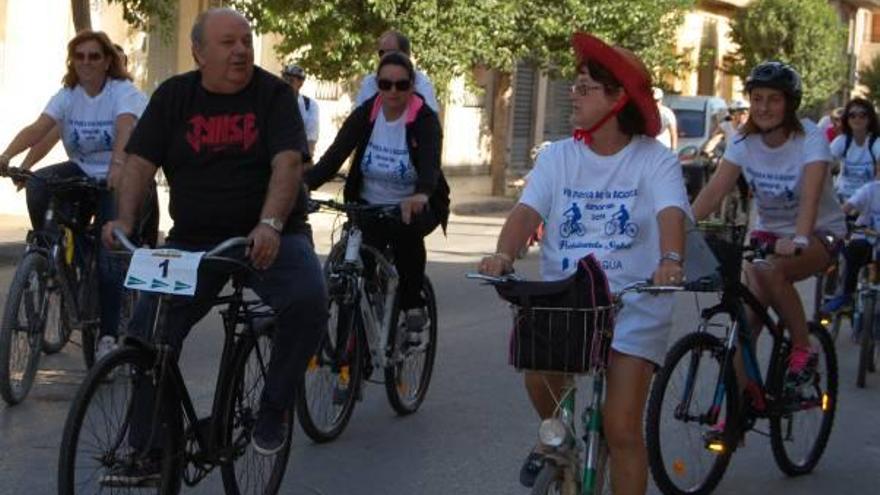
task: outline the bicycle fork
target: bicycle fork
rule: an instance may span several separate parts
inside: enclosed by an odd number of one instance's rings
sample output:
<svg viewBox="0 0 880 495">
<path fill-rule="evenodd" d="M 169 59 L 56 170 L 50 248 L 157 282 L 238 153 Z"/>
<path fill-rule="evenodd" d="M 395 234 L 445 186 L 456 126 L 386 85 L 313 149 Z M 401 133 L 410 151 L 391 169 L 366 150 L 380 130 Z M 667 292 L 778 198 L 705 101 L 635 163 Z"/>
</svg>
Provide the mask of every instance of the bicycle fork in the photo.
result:
<svg viewBox="0 0 880 495">
<path fill-rule="evenodd" d="M 601 448 L 602 432 L 602 412 L 601 407 L 605 381 L 604 373 L 598 371 L 593 378 L 593 393 L 589 407 L 585 408 L 582 415 L 582 420 L 585 432 L 584 439 L 586 451 L 586 460 L 583 471 L 582 479 L 583 495 L 596 495 L 597 481 L 599 476 Z M 604 481 L 608 483 L 609 479 Z"/>
</svg>

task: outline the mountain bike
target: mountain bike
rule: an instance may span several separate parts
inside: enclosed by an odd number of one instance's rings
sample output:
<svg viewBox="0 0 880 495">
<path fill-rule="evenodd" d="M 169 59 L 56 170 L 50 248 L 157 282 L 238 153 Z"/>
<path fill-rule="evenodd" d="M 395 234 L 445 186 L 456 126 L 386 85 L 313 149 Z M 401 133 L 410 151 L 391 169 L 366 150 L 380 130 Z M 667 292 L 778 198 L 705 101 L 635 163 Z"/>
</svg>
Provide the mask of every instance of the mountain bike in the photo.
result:
<svg viewBox="0 0 880 495">
<path fill-rule="evenodd" d="M 11 406 L 25 399 L 33 383 L 38 368 L 41 351 L 47 354 L 58 353 L 69 340 L 73 329 L 80 329 L 83 357 L 88 368 L 94 363 L 100 319 L 99 315 L 97 253 L 97 227 L 91 221 L 93 208 L 99 193 L 106 189 L 106 182 L 88 177 L 45 178 L 50 197 L 43 230 L 28 232 L 25 250 L 11 282 L 0 326 L 0 395 Z M 27 170 L 10 168 L 6 175 L 19 184 L 29 180 L 35 175 Z M 127 320 L 133 294 L 123 297 L 122 320 Z"/>
<path fill-rule="evenodd" d="M 679 339 L 668 352 L 664 365 L 654 380 L 649 398 L 646 421 L 646 440 L 651 471 L 658 488 L 665 494 L 709 494 L 720 482 L 731 458 L 748 431 L 770 436 L 774 460 L 784 473 L 793 477 L 811 472 L 820 460 L 832 430 L 838 395 L 837 360 L 833 341 L 827 330 L 815 322 L 809 324 L 810 343 L 819 351 L 817 371 L 812 381 L 796 387 L 785 384 L 785 378 L 791 342 L 784 332 L 785 323 L 772 317 L 747 287 L 740 282 L 742 259 L 757 263 L 773 263 L 765 259 L 773 250 L 743 246 L 744 229 L 719 226 L 706 232 L 706 240 L 720 262 L 721 270 L 718 278 L 689 284 L 689 291 L 722 292 L 718 303 L 702 310 L 696 331 Z M 769 330 L 772 344 L 766 375 L 762 376 L 754 344 L 760 329 L 749 329 L 745 319 L 745 307 L 751 308 Z M 746 376 L 745 383 L 740 383 L 733 365 L 739 354 L 743 362 Z M 758 418 L 769 420 L 769 432 L 760 431 L 756 426 Z"/>
<path fill-rule="evenodd" d="M 427 274 L 421 290 L 427 322 L 421 331 L 420 344 L 414 345 L 408 341 L 408 332 L 399 306 L 398 277 L 390 249 L 381 251 L 363 243 L 360 223 L 365 220 L 400 222 L 398 206 L 352 204 L 326 200 L 312 200 L 312 210 L 321 209 L 344 214 L 347 219 L 343 227 L 341 239 L 333 245 L 324 266 L 330 300 L 330 317 L 327 330 L 303 377 L 302 393 L 298 398 L 297 410 L 300 423 L 308 436 L 316 442 L 328 442 L 338 437 L 348 424 L 356 402 L 362 397 L 364 383 L 371 380 L 374 371 L 382 370 L 384 378 L 375 382 L 384 384 L 388 401 L 398 415 L 407 415 L 416 412 L 424 401 L 431 379 L 437 344 L 438 315 L 434 291 Z"/>
<path fill-rule="evenodd" d="M 284 447 L 272 456 L 259 455 L 252 447 L 251 439 L 272 349 L 271 344 L 275 323 L 273 311 L 261 301 L 246 299 L 243 288 L 245 277 L 253 271 L 243 254 L 249 240 L 232 237 L 202 256 L 198 269 L 219 270 L 232 276 L 232 294 L 217 296 L 213 305 L 223 307 L 224 342 L 210 416 L 199 419 L 177 363 L 178 351 L 166 343 L 167 309 L 172 296 L 163 293 L 149 316 L 152 333 L 149 340 L 126 335 L 121 346 L 96 364 L 80 387 L 68 413 L 61 444 L 58 477 L 59 493 L 67 495 L 98 492 L 129 493 L 148 488 L 159 494 L 177 494 L 183 482 L 192 488 L 219 466 L 226 494 L 274 494 L 278 491 L 287 466 L 291 446 L 292 428 L 288 428 L 288 437 Z M 160 464 L 161 478 L 135 486 L 120 483 L 111 476 L 116 470 L 141 466 L 149 463 Z M 181 256 L 181 251 L 160 249 L 145 251 L 151 256 L 166 260 Z M 136 247 L 118 230 L 115 237 L 133 253 Z M 174 264 L 166 264 L 163 278 L 175 279 Z M 146 284 L 144 291 L 154 290 L 165 282 Z"/>
<path fill-rule="evenodd" d="M 663 293 L 684 290 L 676 286 L 655 286 L 648 282 L 637 282 L 626 287 L 613 297 L 610 304 L 586 308 L 572 307 L 552 307 L 511 305 L 517 345 L 524 345 L 535 350 L 535 345 L 521 342 L 526 333 L 520 331 L 525 320 L 535 329 L 530 338 L 541 341 L 547 339 L 565 348 L 562 360 L 559 354 L 551 353 L 536 371 L 563 375 L 564 381 L 559 397 L 554 397 L 556 407 L 553 417 L 542 421 L 538 431 L 538 436 L 546 461 L 532 488 L 532 495 L 560 494 L 565 495 L 600 495 L 611 494 L 609 451 L 603 432 L 603 413 L 606 375 L 613 332 L 613 317 L 623 305 L 622 296 L 629 292 Z M 592 375 L 592 389 L 589 400 L 580 415 L 580 425 L 578 425 L 576 407 L 577 375 Z M 512 274 L 499 277 L 470 273 L 467 278 L 509 288 L 525 281 Z M 535 366 L 531 363 L 524 368 L 517 362 L 517 368 L 531 369 Z M 569 359 L 576 355 L 575 366 Z"/>
</svg>

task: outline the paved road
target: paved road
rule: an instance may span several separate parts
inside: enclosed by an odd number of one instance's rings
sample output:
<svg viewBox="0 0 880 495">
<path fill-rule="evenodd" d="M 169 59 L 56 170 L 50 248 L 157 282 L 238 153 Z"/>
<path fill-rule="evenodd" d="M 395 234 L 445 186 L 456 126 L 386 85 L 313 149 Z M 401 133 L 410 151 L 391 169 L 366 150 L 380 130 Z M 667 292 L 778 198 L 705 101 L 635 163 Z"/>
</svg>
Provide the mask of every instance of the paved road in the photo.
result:
<svg viewBox="0 0 880 495">
<path fill-rule="evenodd" d="M 440 309 L 441 339 L 433 382 L 423 409 L 413 416 L 398 419 L 387 404 L 381 385 L 368 385 L 363 403 L 359 403 L 347 431 L 333 444 L 316 446 L 297 431 L 294 451 L 282 494 L 394 494 L 527 494 L 516 482 L 520 461 L 535 440 L 537 422 L 524 397 L 520 376 L 505 365 L 509 310 L 488 289 L 464 280 L 463 273 L 471 269 L 480 252 L 492 252 L 501 220 L 493 217 L 459 217 L 451 224 L 448 239 L 436 234 L 431 240 L 428 271 L 435 284 Z M 789 480 L 774 467 L 768 439 L 750 434 L 745 447 L 738 451 L 717 493 L 876 494 L 880 479 L 880 422 L 875 419 L 880 408 L 880 377 L 871 376 L 868 390 L 854 389 L 856 348 L 842 338 L 839 344 L 841 388 L 837 420 L 826 454 L 814 475 Z M 58 445 L 68 404 L 83 373 L 79 349 L 70 345 L 62 354 L 45 358 L 37 385 L 25 403 L 12 409 L 0 405 L 0 494 L 41 494 L 54 492 Z M 196 399 L 205 411 L 210 401 L 220 343 L 216 316 L 211 316 L 199 325 L 190 338 L 183 357 L 184 373 Z M 678 336 L 696 319 L 694 296 L 681 295 L 677 304 Z M 203 484 L 184 493 L 221 493 L 219 474 L 212 474 Z M 7 288 L 12 268 L 0 268 L 0 292 Z M 520 267 L 527 273 L 535 273 L 536 263 L 534 253 Z M 327 221 L 319 224 L 317 239 L 327 239 Z M 319 251 L 326 252 L 326 242 L 319 242 Z"/>
</svg>

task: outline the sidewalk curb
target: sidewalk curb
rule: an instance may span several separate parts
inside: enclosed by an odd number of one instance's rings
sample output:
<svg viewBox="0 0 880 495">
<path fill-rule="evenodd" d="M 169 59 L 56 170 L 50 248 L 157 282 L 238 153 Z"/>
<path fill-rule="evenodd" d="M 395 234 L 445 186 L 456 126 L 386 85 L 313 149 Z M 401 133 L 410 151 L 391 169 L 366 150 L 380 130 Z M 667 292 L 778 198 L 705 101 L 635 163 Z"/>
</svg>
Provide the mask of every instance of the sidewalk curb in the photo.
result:
<svg viewBox="0 0 880 495">
<path fill-rule="evenodd" d="M 20 260 L 25 248 L 25 244 L 22 240 L 18 242 L 0 242 L 0 266 L 13 266 Z"/>
<path fill-rule="evenodd" d="M 453 202 L 452 213 L 462 216 L 489 214 L 507 214 L 513 207 L 516 203 L 515 199 L 504 197 L 490 197 L 469 201 L 465 200 L 459 203 Z"/>
</svg>

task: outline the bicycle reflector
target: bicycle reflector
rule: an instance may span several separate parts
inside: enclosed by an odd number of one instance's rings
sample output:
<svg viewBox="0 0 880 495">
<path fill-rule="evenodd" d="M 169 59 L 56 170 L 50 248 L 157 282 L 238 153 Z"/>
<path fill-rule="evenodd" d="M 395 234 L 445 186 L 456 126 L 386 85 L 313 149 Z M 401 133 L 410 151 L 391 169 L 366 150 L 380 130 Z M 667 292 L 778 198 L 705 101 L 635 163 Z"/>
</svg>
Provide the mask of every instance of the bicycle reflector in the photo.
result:
<svg viewBox="0 0 880 495">
<path fill-rule="evenodd" d="M 830 406 L 830 398 L 828 394 L 823 392 L 822 397 L 821 408 L 823 412 L 825 412 L 829 410 Z"/>
<path fill-rule="evenodd" d="M 724 452 L 725 448 L 724 444 L 720 441 L 716 440 L 717 441 L 712 441 L 707 444 L 707 448 L 711 451 L 720 454 Z"/>
<path fill-rule="evenodd" d="M 542 421 L 539 428 L 539 440 L 543 445 L 551 447 L 559 447 L 563 444 L 567 437 L 567 429 L 564 423 L 557 418 L 550 418 Z"/>
</svg>

